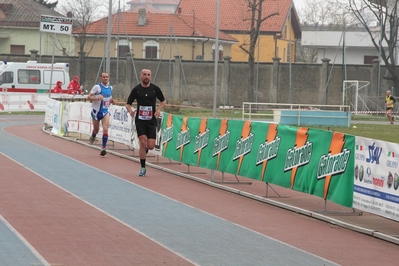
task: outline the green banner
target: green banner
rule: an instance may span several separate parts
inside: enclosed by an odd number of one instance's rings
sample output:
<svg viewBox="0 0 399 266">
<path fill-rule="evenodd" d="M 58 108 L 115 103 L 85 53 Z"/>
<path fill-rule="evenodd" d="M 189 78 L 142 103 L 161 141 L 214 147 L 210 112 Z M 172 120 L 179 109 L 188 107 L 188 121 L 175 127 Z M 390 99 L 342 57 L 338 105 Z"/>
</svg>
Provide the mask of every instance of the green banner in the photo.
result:
<svg viewBox="0 0 399 266">
<path fill-rule="evenodd" d="M 354 151 L 355 140 L 354 136 L 328 131 L 305 128 L 300 128 L 277 124 L 236 120 L 201 118 L 190 118 L 165 114 L 162 130 L 163 155 L 167 158 L 187 164 L 250 178 L 292 189 L 324 198 L 344 206 L 352 207 L 354 180 Z"/>
</svg>

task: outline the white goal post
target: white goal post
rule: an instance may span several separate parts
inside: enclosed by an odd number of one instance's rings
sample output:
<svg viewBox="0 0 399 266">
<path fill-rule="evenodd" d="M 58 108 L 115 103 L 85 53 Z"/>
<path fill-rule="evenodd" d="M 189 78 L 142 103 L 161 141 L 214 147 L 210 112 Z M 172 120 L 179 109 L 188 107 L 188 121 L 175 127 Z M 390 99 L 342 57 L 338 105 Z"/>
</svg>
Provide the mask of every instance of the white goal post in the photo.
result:
<svg viewBox="0 0 399 266">
<path fill-rule="evenodd" d="M 342 99 L 342 105 L 349 105 L 354 112 L 363 111 L 370 111 L 370 110 L 367 104 L 368 100 L 368 90 L 370 83 L 369 81 L 349 80 L 344 80 L 343 82 Z M 359 100 L 362 105 L 362 106 L 361 110 L 359 110 Z M 358 92 L 361 91 L 361 93 Z"/>
</svg>

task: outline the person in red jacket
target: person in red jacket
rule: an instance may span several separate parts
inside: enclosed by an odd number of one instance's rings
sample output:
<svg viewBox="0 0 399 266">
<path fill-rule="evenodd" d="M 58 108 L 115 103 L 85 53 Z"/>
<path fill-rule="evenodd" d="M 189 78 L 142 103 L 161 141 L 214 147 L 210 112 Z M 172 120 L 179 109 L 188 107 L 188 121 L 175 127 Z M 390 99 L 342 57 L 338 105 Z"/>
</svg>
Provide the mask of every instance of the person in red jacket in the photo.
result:
<svg viewBox="0 0 399 266">
<path fill-rule="evenodd" d="M 69 83 L 68 88 L 67 94 L 82 94 L 82 91 L 81 86 L 79 82 L 79 78 L 78 76 L 74 76 L 73 80 Z"/>
<path fill-rule="evenodd" d="M 62 86 L 62 81 L 57 81 L 56 85 L 55 86 L 52 90 L 51 92 L 54 93 L 63 93 Z"/>
</svg>

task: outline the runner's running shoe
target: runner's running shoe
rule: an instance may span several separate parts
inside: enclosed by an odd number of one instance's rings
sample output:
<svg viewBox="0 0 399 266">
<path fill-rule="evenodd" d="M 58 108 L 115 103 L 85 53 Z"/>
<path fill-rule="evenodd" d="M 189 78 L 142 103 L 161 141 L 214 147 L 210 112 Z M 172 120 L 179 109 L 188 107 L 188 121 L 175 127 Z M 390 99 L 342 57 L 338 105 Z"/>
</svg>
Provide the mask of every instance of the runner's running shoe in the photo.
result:
<svg viewBox="0 0 399 266">
<path fill-rule="evenodd" d="M 146 168 L 141 168 L 140 173 L 139 171 L 138 176 L 145 176 L 146 174 Z"/>
<path fill-rule="evenodd" d="M 101 156 L 105 156 L 106 154 L 107 153 L 105 148 L 103 148 L 100 153 Z"/>
<path fill-rule="evenodd" d="M 96 138 L 92 136 L 90 136 L 89 139 L 89 143 L 92 144 L 95 142 Z"/>
</svg>

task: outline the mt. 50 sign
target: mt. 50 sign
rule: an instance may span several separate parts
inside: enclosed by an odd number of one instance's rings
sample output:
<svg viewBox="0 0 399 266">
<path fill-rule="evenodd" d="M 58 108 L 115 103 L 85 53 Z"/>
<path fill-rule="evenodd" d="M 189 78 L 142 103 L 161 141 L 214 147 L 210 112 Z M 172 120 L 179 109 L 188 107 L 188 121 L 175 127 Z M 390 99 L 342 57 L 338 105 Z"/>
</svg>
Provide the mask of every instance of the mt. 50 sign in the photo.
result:
<svg viewBox="0 0 399 266">
<path fill-rule="evenodd" d="M 40 31 L 46 32 L 50 32 L 64 34 L 71 34 L 72 32 L 72 18 L 58 17 L 42 15 L 41 18 L 40 27 Z"/>
</svg>

